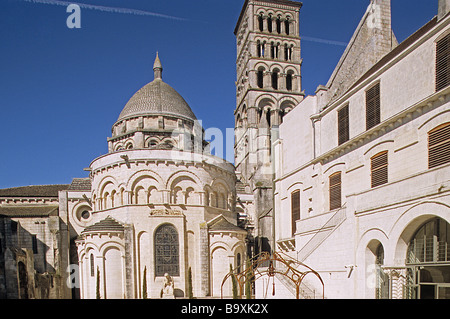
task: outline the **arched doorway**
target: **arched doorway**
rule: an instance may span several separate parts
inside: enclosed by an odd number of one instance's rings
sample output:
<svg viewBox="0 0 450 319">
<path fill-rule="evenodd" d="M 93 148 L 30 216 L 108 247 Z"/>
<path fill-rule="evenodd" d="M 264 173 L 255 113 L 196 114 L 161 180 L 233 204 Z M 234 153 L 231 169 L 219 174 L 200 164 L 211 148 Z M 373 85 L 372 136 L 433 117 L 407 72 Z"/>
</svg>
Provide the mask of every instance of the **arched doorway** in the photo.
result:
<svg viewBox="0 0 450 319">
<path fill-rule="evenodd" d="M 417 299 L 450 299 L 450 224 L 440 218 L 434 218 L 421 225 L 412 237 L 408 246 L 406 260 L 407 272 L 406 281 L 406 298 Z"/>
</svg>

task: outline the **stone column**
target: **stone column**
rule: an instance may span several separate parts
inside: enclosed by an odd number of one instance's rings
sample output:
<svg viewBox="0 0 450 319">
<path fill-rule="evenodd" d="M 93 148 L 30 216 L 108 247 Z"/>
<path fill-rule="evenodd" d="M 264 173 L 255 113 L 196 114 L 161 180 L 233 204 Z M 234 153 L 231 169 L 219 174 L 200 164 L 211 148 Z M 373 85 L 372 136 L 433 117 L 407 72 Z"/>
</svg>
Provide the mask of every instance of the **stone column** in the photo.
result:
<svg viewBox="0 0 450 319">
<path fill-rule="evenodd" d="M 134 273 L 133 252 L 133 237 L 134 239 L 133 232 L 133 225 L 126 225 L 124 228 L 125 253 L 125 299 L 131 299 L 135 297 L 133 293 L 133 278 Z"/>
<path fill-rule="evenodd" d="M 202 276 L 201 277 L 201 296 L 211 296 L 210 285 L 210 259 L 209 244 L 209 240 L 208 227 L 206 223 L 202 223 L 200 226 L 200 231 L 199 235 L 200 239 L 200 268 Z"/>
</svg>

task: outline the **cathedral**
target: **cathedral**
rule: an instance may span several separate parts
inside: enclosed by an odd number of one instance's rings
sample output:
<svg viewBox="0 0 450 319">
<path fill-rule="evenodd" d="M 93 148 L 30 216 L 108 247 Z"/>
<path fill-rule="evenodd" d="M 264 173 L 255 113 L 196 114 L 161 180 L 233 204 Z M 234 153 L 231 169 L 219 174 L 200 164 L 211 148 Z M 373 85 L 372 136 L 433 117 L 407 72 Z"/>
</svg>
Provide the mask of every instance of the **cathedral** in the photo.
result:
<svg viewBox="0 0 450 319">
<path fill-rule="evenodd" d="M 331 298 L 450 299 L 450 0 L 436 0 L 437 15 L 403 42 L 398 42 L 392 29 L 390 0 L 368 0 L 369 5 L 328 82 L 318 86 L 314 96 L 306 96 L 302 88 L 300 18 L 301 2 L 288 0 L 245 0 L 234 30 L 236 38 L 236 90 L 234 164 L 211 154 L 200 122 L 182 96 L 163 80 L 163 65 L 157 53 L 153 67 L 153 80 L 137 91 L 124 106 L 107 139 L 108 153 L 93 160 L 87 169 L 89 178 L 75 178 L 66 185 L 39 185 L 0 189 L 0 298 L 15 299 L 111 299 L 232 297 L 232 281 L 223 281 L 231 271 L 238 274 L 251 268 L 251 262 L 261 255 L 284 256 L 290 267 L 306 264 L 317 277 L 291 282 L 279 263 L 257 265 L 271 269 L 270 276 L 262 276 L 252 283 L 250 291 L 254 298 Z"/>
</svg>

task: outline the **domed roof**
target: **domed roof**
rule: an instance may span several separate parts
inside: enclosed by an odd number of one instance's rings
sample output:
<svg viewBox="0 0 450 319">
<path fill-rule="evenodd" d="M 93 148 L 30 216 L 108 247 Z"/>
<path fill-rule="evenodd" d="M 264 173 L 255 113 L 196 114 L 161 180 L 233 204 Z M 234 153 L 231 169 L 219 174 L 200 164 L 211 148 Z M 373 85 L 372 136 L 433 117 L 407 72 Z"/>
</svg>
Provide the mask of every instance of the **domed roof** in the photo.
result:
<svg viewBox="0 0 450 319">
<path fill-rule="evenodd" d="M 158 53 L 153 68 L 155 77 L 154 80 L 143 87 L 132 96 L 123 109 L 119 116 L 118 121 L 134 116 L 141 115 L 171 115 L 177 117 L 186 118 L 192 120 L 197 120 L 193 112 L 187 103 L 179 93 L 169 85 L 162 81 L 162 68 Z"/>
</svg>

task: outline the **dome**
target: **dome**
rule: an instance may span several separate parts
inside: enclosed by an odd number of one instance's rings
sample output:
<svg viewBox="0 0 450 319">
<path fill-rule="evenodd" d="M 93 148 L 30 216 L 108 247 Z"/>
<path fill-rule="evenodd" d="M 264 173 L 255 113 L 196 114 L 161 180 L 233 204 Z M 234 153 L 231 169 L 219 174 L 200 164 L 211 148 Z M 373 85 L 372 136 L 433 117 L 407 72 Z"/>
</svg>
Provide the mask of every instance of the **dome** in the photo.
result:
<svg viewBox="0 0 450 319">
<path fill-rule="evenodd" d="M 143 87 L 132 96 L 123 109 L 119 116 L 118 121 L 131 117 L 141 115 L 170 115 L 176 117 L 192 120 L 196 120 L 196 117 L 190 107 L 180 94 L 168 84 L 162 81 L 162 68 L 158 53 L 153 68 L 155 76 L 154 80 Z"/>
</svg>

